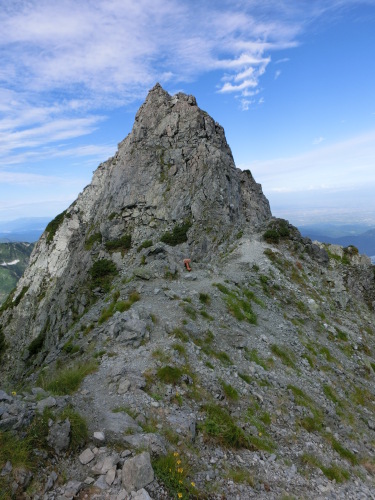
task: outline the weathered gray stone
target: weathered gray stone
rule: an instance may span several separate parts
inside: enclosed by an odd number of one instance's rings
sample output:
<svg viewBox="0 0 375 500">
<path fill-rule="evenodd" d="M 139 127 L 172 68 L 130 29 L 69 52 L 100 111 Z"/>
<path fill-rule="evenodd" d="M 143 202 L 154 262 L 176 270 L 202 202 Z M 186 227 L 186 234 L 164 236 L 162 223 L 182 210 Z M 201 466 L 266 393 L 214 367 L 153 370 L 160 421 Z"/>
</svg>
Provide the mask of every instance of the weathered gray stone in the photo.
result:
<svg viewBox="0 0 375 500">
<path fill-rule="evenodd" d="M 4 391 L 2 390 L 0 390 L 0 402 L 3 401 L 12 402 L 13 400 L 13 398 Z"/>
<path fill-rule="evenodd" d="M 99 459 L 99 460 L 91 469 L 91 470 L 94 474 L 101 475 L 107 474 L 107 472 L 111 469 L 116 466 L 119 461 L 120 457 L 117 453 L 113 453 L 111 454 Z"/>
<path fill-rule="evenodd" d="M 58 477 L 55 471 L 52 471 L 48 478 L 44 488 L 44 493 L 51 490 L 56 482 Z"/>
<path fill-rule="evenodd" d="M 153 481 L 154 477 L 154 472 L 151 464 L 149 452 L 143 452 L 133 458 L 126 460 L 122 469 L 122 484 L 126 491 L 130 492 L 139 490 Z"/>
<path fill-rule="evenodd" d="M 128 435 L 123 437 L 123 441 L 127 444 L 136 449 L 139 448 L 147 448 L 153 455 L 157 456 L 166 454 L 166 449 L 165 442 L 163 438 L 157 434 L 151 433 L 147 433 L 145 434 L 138 434 Z"/>
<path fill-rule="evenodd" d="M 0 476 L 5 476 L 9 474 L 12 470 L 13 469 L 12 465 L 10 461 L 7 461 L 1 471 Z"/>
<path fill-rule="evenodd" d="M 183 435 L 187 437 L 191 440 L 194 440 L 196 435 L 196 418 L 192 413 L 187 414 L 187 413 L 180 412 L 178 413 L 171 414 L 167 416 L 167 419 L 171 425 L 172 428 L 178 433 Z"/>
<path fill-rule="evenodd" d="M 64 495 L 67 497 L 73 497 L 77 495 L 83 486 L 83 483 L 79 481 L 75 480 L 70 480 L 64 487 Z"/>
<path fill-rule="evenodd" d="M 100 431 L 96 431 L 95 433 L 94 431 L 93 437 L 94 443 L 98 445 L 99 446 L 103 445 L 105 442 L 105 436 L 104 432 Z"/>
<path fill-rule="evenodd" d="M 105 480 L 109 487 L 110 486 L 111 486 L 115 479 L 116 475 L 116 467 L 114 467 L 109 470 L 108 471 L 106 475 Z"/>
<path fill-rule="evenodd" d="M 92 461 L 95 457 L 94 453 L 92 452 L 90 448 L 88 448 L 82 452 L 79 456 L 79 460 L 81 464 L 85 465 Z"/>
<path fill-rule="evenodd" d="M 57 454 L 67 450 L 69 446 L 70 442 L 70 432 L 71 428 L 69 418 L 63 421 L 57 421 L 50 427 L 47 440 L 49 445 L 53 448 Z"/>
<path fill-rule="evenodd" d="M 152 500 L 152 499 L 148 493 L 144 488 L 142 488 L 136 492 L 132 492 L 131 495 L 132 500 Z"/>
<path fill-rule="evenodd" d="M 56 400 L 54 397 L 50 396 L 46 398 L 39 401 L 38 400 L 37 407 L 37 411 L 42 414 L 45 408 L 50 408 L 56 406 Z"/>
</svg>

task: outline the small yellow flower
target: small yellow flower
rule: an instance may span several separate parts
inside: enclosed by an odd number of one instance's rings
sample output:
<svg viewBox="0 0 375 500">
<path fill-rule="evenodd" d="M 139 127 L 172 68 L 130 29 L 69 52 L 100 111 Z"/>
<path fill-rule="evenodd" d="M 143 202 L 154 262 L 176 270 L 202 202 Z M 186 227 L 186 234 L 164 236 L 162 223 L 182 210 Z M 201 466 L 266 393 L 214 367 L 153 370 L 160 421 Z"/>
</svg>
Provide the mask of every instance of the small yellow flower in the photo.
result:
<svg viewBox="0 0 375 500">
<path fill-rule="evenodd" d="M 180 454 L 178 452 L 174 452 L 173 456 L 174 455 L 176 457 Z"/>
<path fill-rule="evenodd" d="M 195 486 L 195 482 L 191 482 L 191 484 L 194 488 Z"/>
<path fill-rule="evenodd" d="M 182 496 L 182 493 L 178 493 L 178 498 L 182 498 L 183 494 Z"/>
<path fill-rule="evenodd" d="M 177 463 L 178 465 L 181 464 L 181 460 L 177 460 Z"/>
<path fill-rule="evenodd" d="M 183 468 L 179 468 L 177 469 L 178 473 L 182 473 L 183 472 Z"/>
<path fill-rule="evenodd" d="M 17 394 L 16 391 L 13 391 L 10 393 L 14 396 Z"/>
<path fill-rule="evenodd" d="M 182 484 L 184 482 L 181 480 L 179 480 L 179 484 Z"/>
<path fill-rule="evenodd" d="M 172 472 L 172 470 L 173 469 L 169 468 L 169 472 Z"/>
<path fill-rule="evenodd" d="M 263 433 L 259 432 L 259 436 L 262 436 L 262 434 Z"/>
</svg>

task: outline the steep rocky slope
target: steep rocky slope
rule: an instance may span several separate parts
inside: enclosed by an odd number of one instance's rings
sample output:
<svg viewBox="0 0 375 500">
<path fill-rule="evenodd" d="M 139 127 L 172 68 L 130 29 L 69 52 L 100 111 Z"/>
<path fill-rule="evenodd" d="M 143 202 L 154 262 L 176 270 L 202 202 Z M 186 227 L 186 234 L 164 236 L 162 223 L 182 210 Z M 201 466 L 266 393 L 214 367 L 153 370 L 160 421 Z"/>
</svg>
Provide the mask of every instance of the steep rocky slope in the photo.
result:
<svg viewBox="0 0 375 500">
<path fill-rule="evenodd" d="M 373 265 L 353 248 L 313 244 L 288 223 L 271 217 L 268 203 L 249 173 L 236 170 L 222 129 L 196 106 L 195 99 L 181 94 L 172 97 L 156 85 L 137 114 L 133 132 L 121 143 L 115 157 L 99 167 L 91 184 L 65 213 L 50 225 L 34 251 L 31 264 L 15 291 L 2 308 L 2 390 L 0 396 L 0 483 L 4 491 L 26 498 L 221 498 L 312 498 L 374 498 L 375 455 L 374 326 L 375 286 Z M 6 449 L 22 449 L 22 442 L 30 446 L 22 457 Z M 191 258 L 191 273 L 184 267 L 184 258 Z"/>
</svg>

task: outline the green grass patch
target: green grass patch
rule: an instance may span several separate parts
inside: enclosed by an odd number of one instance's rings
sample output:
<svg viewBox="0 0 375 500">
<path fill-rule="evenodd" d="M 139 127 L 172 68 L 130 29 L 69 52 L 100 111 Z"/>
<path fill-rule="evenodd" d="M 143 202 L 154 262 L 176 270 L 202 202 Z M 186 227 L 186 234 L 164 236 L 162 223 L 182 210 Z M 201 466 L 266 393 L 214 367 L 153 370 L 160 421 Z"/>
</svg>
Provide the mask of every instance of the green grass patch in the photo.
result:
<svg viewBox="0 0 375 500">
<path fill-rule="evenodd" d="M 201 309 L 200 314 L 201 316 L 209 321 L 213 321 L 214 319 L 215 318 L 206 312 L 208 311 L 202 310 Z"/>
<path fill-rule="evenodd" d="M 180 368 L 173 366 L 168 365 L 158 369 L 156 374 L 159 380 L 165 383 L 170 384 L 177 384 L 183 373 L 183 372 Z"/>
<path fill-rule="evenodd" d="M 248 384 L 249 384 L 253 381 L 252 380 L 250 376 L 244 373 L 238 373 L 238 376 Z"/>
<path fill-rule="evenodd" d="M 308 395 L 301 389 L 291 384 L 286 387 L 293 393 L 295 405 L 304 406 L 310 410 L 313 416 L 302 417 L 299 421 L 299 425 L 309 432 L 318 432 L 323 429 L 324 421 L 324 416 L 322 411 Z"/>
<path fill-rule="evenodd" d="M 80 349 L 80 347 L 79 346 L 74 344 L 73 341 L 73 339 L 69 339 L 63 346 L 62 349 L 65 353 L 69 354 L 73 354 L 79 351 Z"/>
<path fill-rule="evenodd" d="M 177 327 L 173 329 L 172 334 L 178 339 L 184 342 L 188 342 L 189 338 L 189 336 L 180 328 Z"/>
<path fill-rule="evenodd" d="M 242 468 L 238 467 L 232 467 L 234 468 L 227 469 L 225 473 L 225 477 L 233 481 L 234 483 L 239 484 L 246 484 L 252 487 L 252 489 L 255 485 L 255 482 L 254 478 L 247 469 Z"/>
<path fill-rule="evenodd" d="M 230 384 L 225 382 L 222 380 L 220 380 L 220 384 L 226 397 L 229 399 L 233 401 L 237 401 L 239 398 L 239 394 L 237 390 Z"/>
<path fill-rule="evenodd" d="M 28 347 L 28 351 L 30 356 L 34 356 L 35 355 L 42 350 L 46 337 L 46 331 L 43 329 L 36 338 L 32 340 Z"/>
<path fill-rule="evenodd" d="M 64 420 L 68 418 L 70 422 L 71 427 L 70 440 L 70 444 L 69 446 L 71 450 L 75 451 L 84 445 L 85 445 L 88 440 L 88 429 L 87 424 L 84 418 L 70 406 L 67 406 L 59 416 L 59 419 Z"/>
<path fill-rule="evenodd" d="M 250 445 L 248 437 L 242 429 L 238 426 L 236 424 L 230 414 L 223 408 L 215 404 L 208 404 L 203 408 L 206 413 L 206 417 L 202 425 L 202 429 L 205 434 L 225 447 L 234 448 L 249 448 Z"/>
<path fill-rule="evenodd" d="M 273 361 L 271 358 L 266 360 L 259 355 L 256 348 L 250 349 L 249 350 L 246 346 L 244 350 L 245 354 L 245 359 L 246 359 L 257 364 L 267 371 L 273 365 Z"/>
<path fill-rule="evenodd" d="M 211 304 L 211 298 L 209 294 L 205 293 L 199 293 L 199 300 L 202 304 L 207 305 L 207 306 Z"/>
<path fill-rule="evenodd" d="M 328 479 L 332 481 L 336 480 L 336 483 L 341 483 L 349 480 L 350 476 L 349 472 L 345 469 L 333 463 L 331 466 L 325 466 L 317 457 L 313 455 L 305 452 L 302 456 L 302 461 L 304 464 L 319 468 Z"/>
<path fill-rule="evenodd" d="M 212 354 L 218 359 L 225 365 L 228 366 L 233 365 L 233 363 L 229 356 L 226 352 L 222 351 L 212 351 Z"/>
<path fill-rule="evenodd" d="M 197 318 L 197 313 L 196 311 L 192 306 L 188 305 L 183 305 L 182 307 L 184 311 L 192 320 L 196 320 Z"/>
<path fill-rule="evenodd" d="M 272 353 L 279 357 L 283 364 L 292 368 L 295 369 L 296 365 L 295 364 L 295 357 L 293 353 L 287 348 L 284 346 L 280 346 L 276 344 L 272 344 L 271 349 Z"/>
<path fill-rule="evenodd" d="M 252 324 L 256 324 L 257 320 L 256 316 L 252 309 L 251 303 L 246 296 L 246 292 L 242 292 L 245 294 L 245 298 L 241 297 L 239 292 L 230 291 L 226 286 L 220 283 L 215 283 L 214 286 L 216 286 L 220 292 L 226 295 L 225 302 L 227 306 L 228 312 L 234 316 L 237 320 L 241 321 L 245 320 Z"/>
<path fill-rule="evenodd" d="M 323 387 L 323 391 L 326 397 L 339 406 L 341 406 L 342 405 L 340 400 L 338 396 L 334 390 L 330 385 L 326 384 L 324 384 Z"/>
<path fill-rule="evenodd" d="M 176 342 L 172 344 L 172 348 L 176 351 L 181 355 L 186 356 L 187 354 L 186 347 L 182 344 Z"/>
<path fill-rule="evenodd" d="M 355 454 L 343 446 L 332 436 L 329 436 L 329 440 L 331 443 L 332 447 L 340 456 L 340 457 L 345 459 L 351 463 L 352 465 L 356 465 L 358 464 L 358 460 Z"/>
<path fill-rule="evenodd" d="M 152 460 L 152 466 L 156 477 L 163 485 L 168 492 L 169 498 L 185 500 L 193 498 L 202 498 L 196 489 L 194 483 L 188 479 L 190 468 L 188 463 L 184 456 L 177 452 L 170 452 L 165 456 L 160 456 Z"/>
<path fill-rule="evenodd" d="M 83 363 L 77 363 L 67 367 L 59 369 L 54 372 L 47 375 L 43 375 L 39 377 L 38 382 L 42 388 L 57 395 L 62 395 L 73 394 L 79 387 L 86 376 L 94 372 L 98 369 L 98 363 L 94 360 Z"/>
<path fill-rule="evenodd" d="M 106 308 L 104 308 L 98 321 L 100 325 L 101 324 L 108 320 L 116 312 L 124 312 L 130 309 L 134 303 L 140 300 L 141 296 L 137 291 L 132 291 L 129 295 L 126 301 L 121 300 L 119 301 L 117 300 L 118 296 L 116 293 L 111 304 Z"/>
</svg>

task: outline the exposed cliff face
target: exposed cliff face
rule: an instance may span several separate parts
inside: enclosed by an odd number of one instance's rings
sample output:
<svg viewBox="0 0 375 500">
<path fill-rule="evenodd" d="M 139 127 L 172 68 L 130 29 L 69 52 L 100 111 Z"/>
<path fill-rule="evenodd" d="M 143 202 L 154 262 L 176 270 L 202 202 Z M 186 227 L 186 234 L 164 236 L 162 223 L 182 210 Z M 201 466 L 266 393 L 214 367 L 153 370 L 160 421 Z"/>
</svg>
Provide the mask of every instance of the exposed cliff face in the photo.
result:
<svg viewBox="0 0 375 500">
<path fill-rule="evenodd" d="M 112 260 L 120 271 L 136 264 L 136 248 L 145 241 L 159 242 L 164 233 L 180 226 L 186 231 L 186 241 L 175 249 L 169 245 L 165 251 L 168 255 L 167 271 L 175 272 L 175 263 L 186 256 L 197 261 L 209 262 L 219 250 L 223 251 L 230 240 L 240 231 L 251 232 L 271 217 L 269 203 L 249 171 L 244 172 L 236 168 L 222 127 L 198 107 L 193 96 L 178 94 L 172 97 L 157 84 L 150 92 L 137 114 L 132 132 L 121 142 L 115 156 L 99 166 L 94 174 L 92 182 L 69 208 L 48 227 L 32 254 L 30 265 L 11 300 L 21 303 L 20 307 L 11 309 L 2 317 L 7 325 L 10 344 L 22 351 L 32 340 L 43 332 L 46 346 L 55 344 L 56 340 L 92 301 L 92 286 L 90 287 L 90 270 L 94 262 L 104 258 Z M 125 235 L 131 238 L 131 247 L 124 252 L 120 243 L 110 246 L 110 242 L 117 242 Z"/>
</svg>

